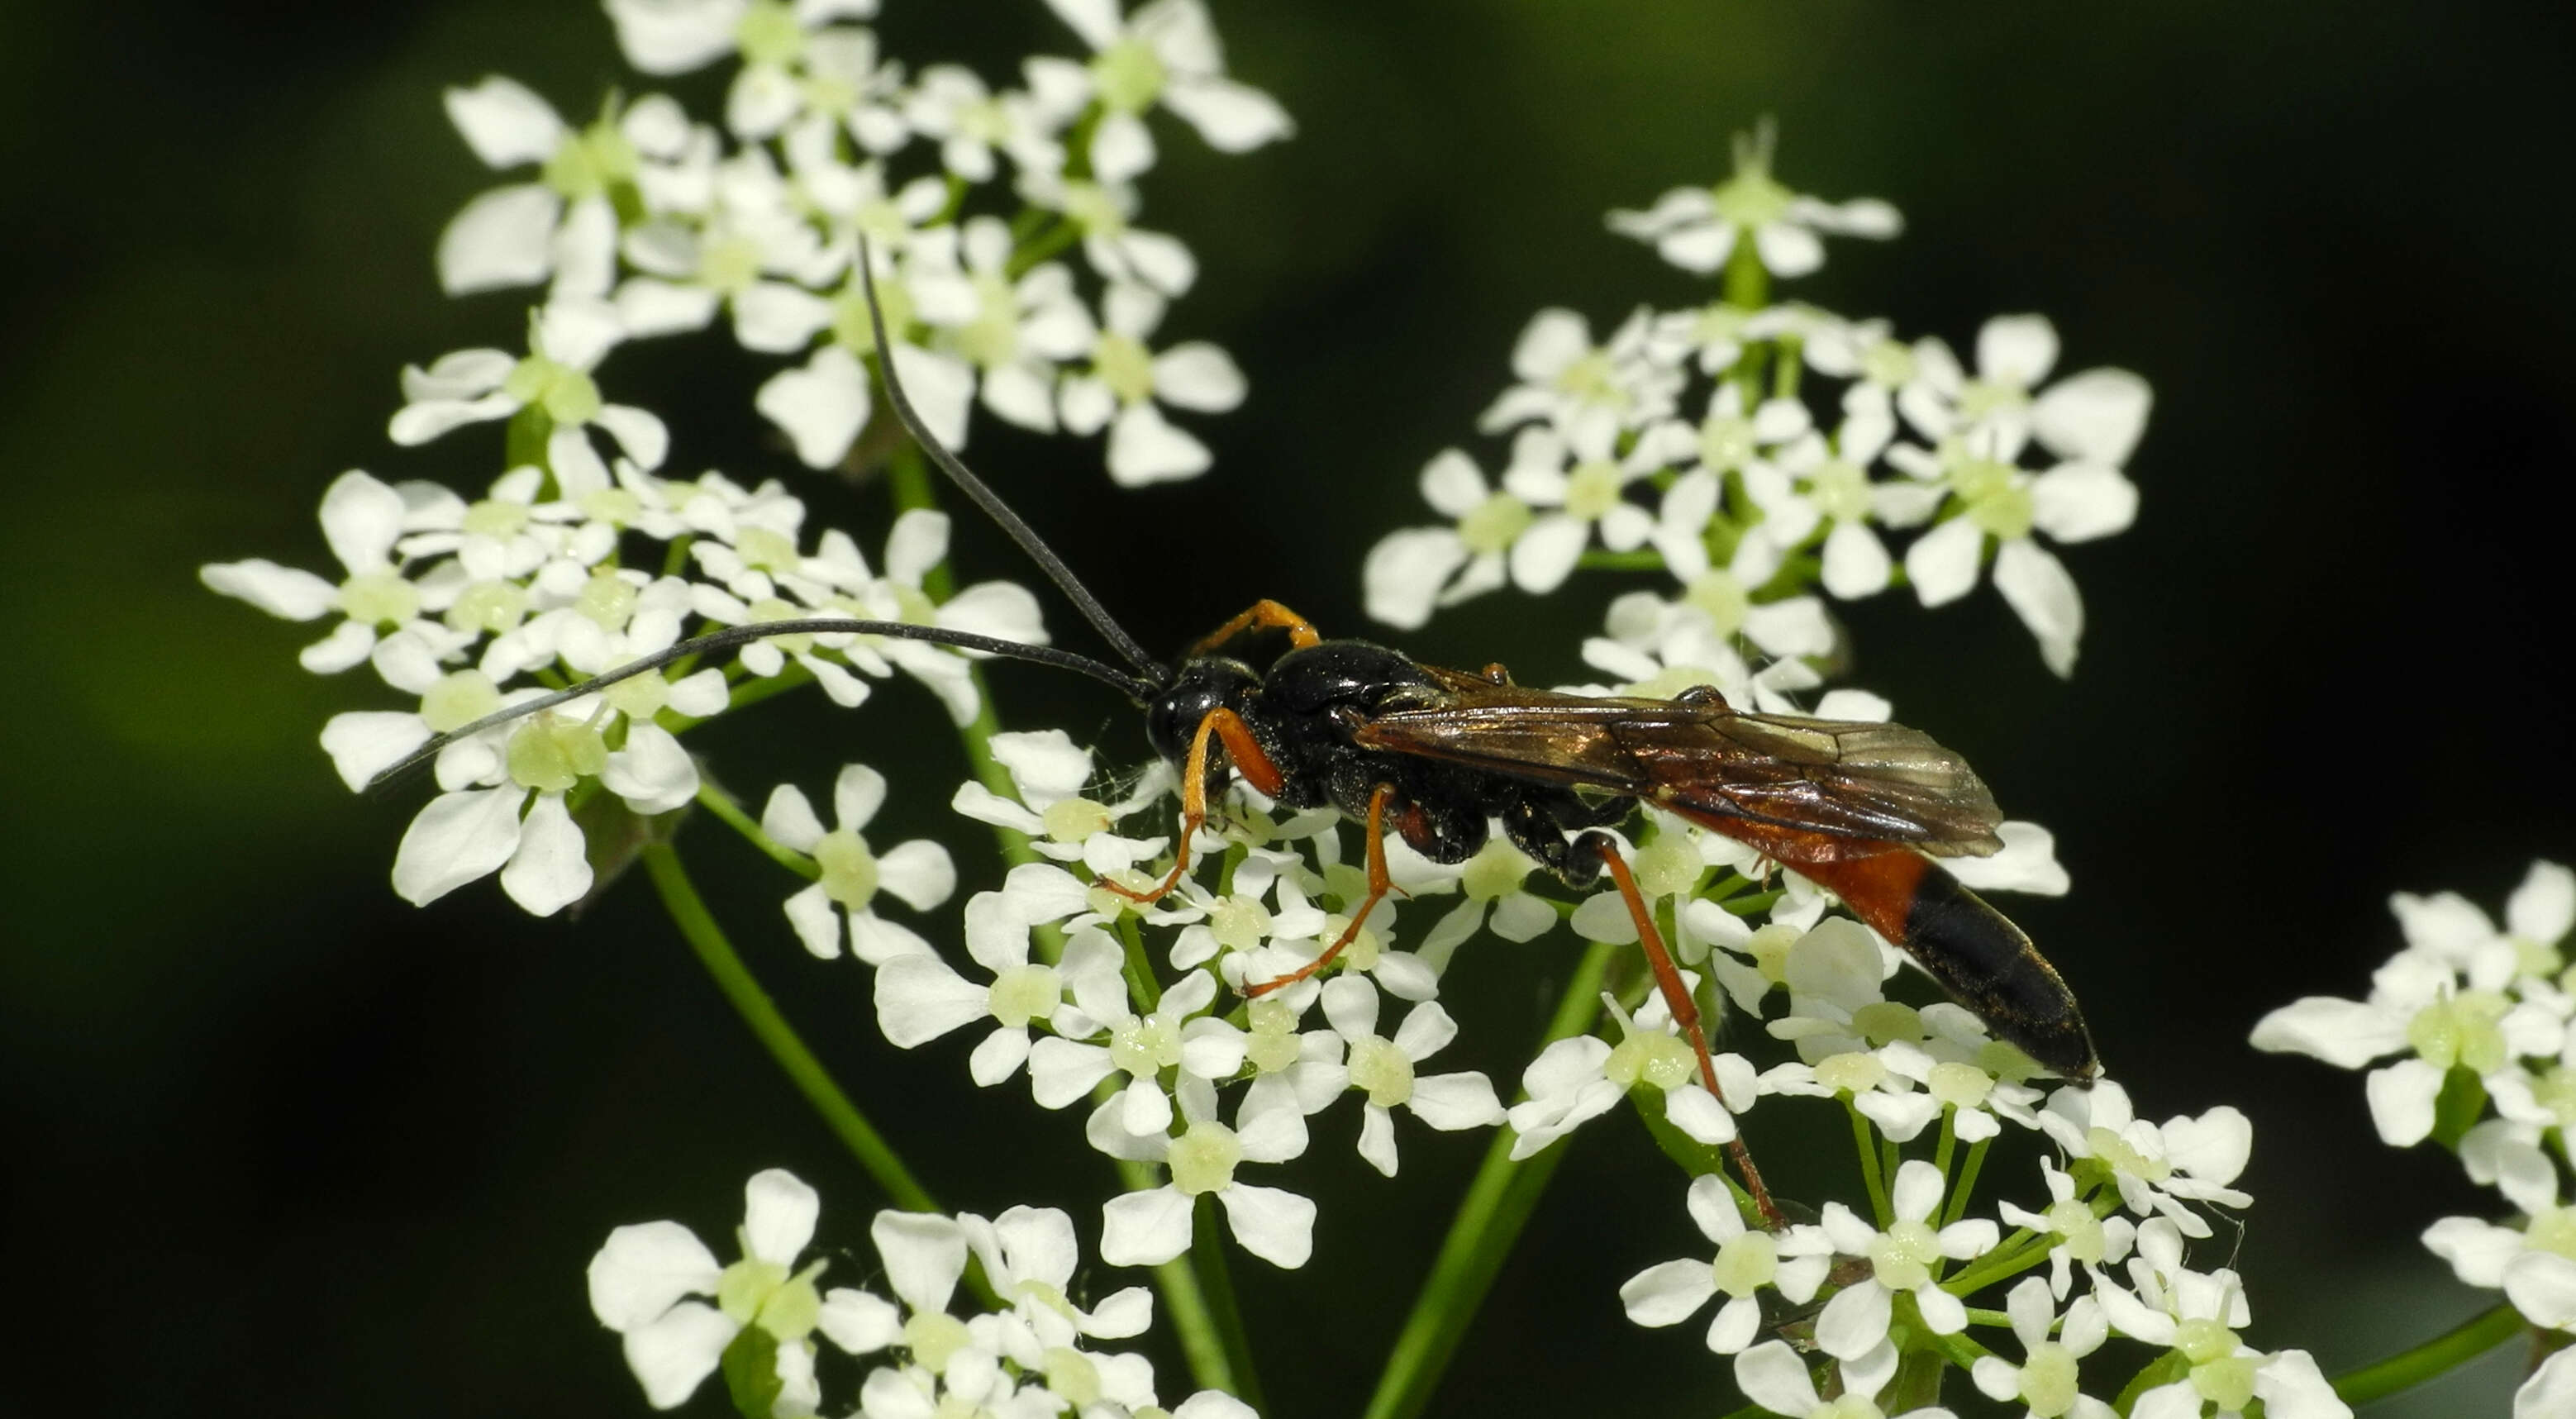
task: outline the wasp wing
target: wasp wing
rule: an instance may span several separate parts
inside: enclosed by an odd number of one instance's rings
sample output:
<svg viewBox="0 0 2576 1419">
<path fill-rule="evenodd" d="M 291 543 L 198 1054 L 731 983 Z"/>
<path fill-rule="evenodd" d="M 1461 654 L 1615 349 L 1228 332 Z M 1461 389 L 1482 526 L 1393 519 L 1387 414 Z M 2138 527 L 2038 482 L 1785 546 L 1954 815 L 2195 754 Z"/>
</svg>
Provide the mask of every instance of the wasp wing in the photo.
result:
<svg viewBox="0 0 2576 1419">
<path fill-rule="evenodd" d="M 1964 760 L 1920 732 L 1895 724 L 1735 712 L 1717 700 L 1585 697 L 1497 684 L 1456 671 L 1441 671 L 1437 702 L 1381 712 L 1356 728 L 1353 739 L 1363 748 L 1420 755 L 1524 779 L 1635 796 L 1726 832 L 1734 825 L 1795 829 L 1821 859 L 1841 855 L 1836 842 L 1907 845 L 1936 855 L 1986 855 L 1998 850 L 2001 816 L 1989 791 Z"/>
</svg>

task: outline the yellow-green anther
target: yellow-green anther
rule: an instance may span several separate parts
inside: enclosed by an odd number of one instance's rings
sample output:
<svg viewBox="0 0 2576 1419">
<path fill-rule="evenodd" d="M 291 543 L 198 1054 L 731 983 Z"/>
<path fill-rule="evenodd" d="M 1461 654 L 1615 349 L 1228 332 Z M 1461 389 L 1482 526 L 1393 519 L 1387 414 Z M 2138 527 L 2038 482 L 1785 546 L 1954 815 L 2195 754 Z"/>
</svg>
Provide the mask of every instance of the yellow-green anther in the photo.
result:
<svg viewBox="0 0 2576 1419">
<path fill-rule="evenodd" d="M 1754 931 L 1742 950 L 1751 957 L 1756 968 L 1765 979 L 1775 984 L 1785 983 L 1787 957 L 1801 933 L 1793 926 L 1781 923 L 1770 923 Z"/>
<path fill-rule="evenodd" d="M 1095 375 L 1125 404 L 1135 404 L 1149 400 L 1155 388 L 1151 354 L 1139 341 L 1113 330 L 1100 334 L 1092 358 Z"/>
<path fill-rule="evenodd" d="M 1365 1091 L 1371 1104 L 1388 1109 L 1410 1101 L 1414 1086 L 1413 1063 L 1391 1042 L 1377 1037 L 1367 1037 L 1351 1044 L 1348 1068 L 1351 1086 Z"/>
<path fill-rule="evenodd" d="M 530 510 L 527 504 L 498 499 L 483 499 L 470 505 L 461 521 L 462 530 L 470 534 L 500 539 L 513 537 L 526 528 L 530 519 Z"/>
<path fill-rule="evenodd" d="M 2254 1382 L 2260 1366 L 2256 1356 L 2230 1356 L 2195 1366 L 2191 1376 L 2193 1386 L 2202 1398 L 2213 1403 L 2223 1412 L 2242 1412 L 2254 1398 Z"/>
<path fill-rule="evenodd" d="M 1068 1347 L 1052 1347 L 1044 1352 L 1044 1374 L 1048 1390 L 1077 1410 L 1093 1404 L 1104 1396 L 1097 1366 L 1081 1353 Z"/>
<path fill-rule="evenodd" d="M 1968 515 L 1977 526 L 2001 540 L 2009 541 L 2026 537 L 2034 526 L 2035 510 L 2033 496 L 2025 485 L 2004 488 L 1969 505 Z"/>
<path fill-rule="evenodd" d="M 788 572 L 796 569 L 801 560 L 792 537 L 769 528 L 756 526 L 739 528 L 733 545 L 746 564 L 752 567 L 775 572 Z"/>
<path fill-rule="evenodd" d="M 1707 616 L 1713 631 L 1722 636 L 1732 636 L 1741 630 L 1747 618 L 1751 604 L 1748 591 L 1731 572 L 1718 567 L 1695 579 L 1685 591 L 1684 601 Z"/>
<path fill-rule="evenodd" d="M 1853 1031 L 1874 1046 L 1900 1041 L 1921 1042 L 1927 1034 L 1917 1010 L 1901 1002 L 1877 1001 L 1860 1007 L 1853 1012 Z"/>
<path fill-rule="evenodd" d="M 752 0 L 736 24 L 735 38 L 745 64 L 784 65 L 803 51 L 805 35 L 792 6 L 777 0 Z"/>
<path fill-rule="evenodd" d="M 1832 1055 L 1813 1066 L 1818 1083 L 1839 1094 L 1859 1095 L 1873 1090 L 1888 1077 L 1888 1070 L 1875 1054 L 1863 1051 L 1853 1051 Z"/>
<path fill-rule="evenodd" d="M 833 311 L 833 330 L 836 342 L 854 353 L 864 355 L 876 349 L 865 291 L 854 275 L 848 288 L 835 301 Z M 914 305 L 906 287 L 901 283 L 880 279 L 877 290 L 886 326 L 891 336 L 899 341 L 914 319 Z"/>
<path fill-rule="evenodd" d="M 1757 451 L 1754 428 L 1750 420 L 1738 416 L 1718 414 L 1709 417 L 1700 428 L 1699 449 L 1702 461 L 1712 471 L 1722 473 L 1738 468 L 1751 460 Z"/>
<path fill-rule="evenodd" d="M 541 715 L 523 724 L 509 739 L 505 755 L 507 769 L 513 781 L 540 792 L 566 792 L 585 777 L 595 776 L 605 769 L 608 750 L 598 731 L 587 724 Z"/>
<path fill-rule="evenodd" d="M 2170 1174 L 2170 1166 L 2164 1160 L 2149 1158 L 2134 1148 L 2121 1136 L 2104 1127 L 2096 1126 L 2088 1132 L 2088 1145 L 2094 1157 L 2116 1171 L 2152 1183 L 2160 1182 Z"/>
<path fill-rule="evenodd" d="M 864 910 L 879 886 L 879 871 L 876 859 L 861 839 L 849 829 L 834 829 L 823 836 L 815 845 L 812 854 L 821 873 L 820 884 L 832 900 L 849 910 Z"/>
<path fill-rule="evenodd" d="M 1191 1123 L 1183 1135 L 1171 1142 L 1166 1161 L 1172 1185 L 1189 1196 L 1219 1191 L 1231 1185 L 1233 1174 L 1242 1157 L 1241 1147 L 1232 1129 L 1210 1119 Z"/>
<path fill-rule="evenodd" d="M 1622 476 L 1617 466 L 1605 460 L 1590 460 L 1578 464 L 1568 472 L 1564 508 L 1569 515 L 1585 521 L 1598 520 L 1621 502 Z"/>
<path fill-rule="evenodd" d="M 965 1321 L 944 1312 L 916 1312 L 903 1327 L 903 1346 L 910 1351 L 915 1362 L 935 1372 L 945 1368 L 949 1360 L 973 1342 Z"/>
<path fill-rule="evenodd" d="M 2408 1024 L 2408 1042 L 2421 1057 L 2438 1068 L 2462 1067 L 2483 1076 L 2501 1069 L 2508 1061 L 2508 1048 L 2499 1022 L 2512 1006 L 2510 1000 L 2499 992 L 2472 990 L 2422 1008 Z"/>
<path fill-rule="evenodd" d="M 1554 382 L 1559 391 L 1583 402 L 1621 407 L 1626 404 L 1626 393 L 1619 381 L 1616 364 L 1605 350 L 1593 349 L 1571 362 L 1558 373 Z"/>
<path fill-rule="evenodd" d="M 1752 1296 L 1761 1288 L 1773 1283 L 1777 1274 L 1777 1249 L 1775 1240 L 1769 1233 L 1747 1230 L 1723 1242 L 1712 1263 L 1712 1281 L 1721 1293 L 1738 1298 Z"/>
<path fill-rule="evenodd" d="M 1860 522 L 1867 519 L 1873 508 L 1871 481 L 1863 467 L 1847 460 L 1835 459 L 1819 465 L 1809 472 L 1809 496 L 1824 517 L 1836 521 Z"/>
<path fill-rule="evenodd" d="M 1180 1059 L 1181 1045 L 1177 1025 L 1153 1017 L 1133 1018 L 1112 1030 L 1109 1048 L 1112 1061 L 1117 1068 L 1141 1080 L 1149 1080 L 1161 1069 L 1177 1065 Z"/>
<path fill-rule="evenodd" d="M 1490 901 L 1520 890 L 1531 865 L 1529 859 L 1506 842 L 1494 838 L 1462 867 L 1461 891 L 1467 900 Z"/>
<path fill-rule="evenodd" d="M 422 696 L 420 713 L 426 727 L 434 733 L 449 733 L 502 708 L 502 697 L 494 681 L 485 673 L 475 668 L 449 672 L 435 682 Z"/>
<path fill-rule="evenodd" d="M 1535 521 L 1535 514 L 1528 505 L 1509 493 L 1495 492 L 1462 519 L 1457 530 L 1462 542 L 1469 551 L 1478 555 L 1500 555 Z"/>
<path fill-rule="evenodd" d="M 488 580 L 470 583 L 448 607 L 442 618 L 450 628 L 462 632 L 502 633 L 516 627 L 525 616 L 528 602 L 527 590 L 510 581 Z"/>
<path fill-rule="evenodd" d="M 1693 1077 L 1696 1060 L 1691 1048 L 1677 1037 L 1658 1031 L 1631 1031 L 1604 1059 L 1605 1078 L 1625 1091 L 1643 1082 L 1668 1091 Z"/>
<path fill-rule="evenodd" d="M 1927 1091 L 1944 1104 L 1960 1108 L 1975 1108 L 1984 1105 L 1991 1092 L 1994 1080 L 1986 1072 L 1969 1065 L 1953 1062 L 1945 1062 L 1934 1065 L 1927 1081 Z"/>
<path fill-rule="evenodd" d="M 1208 924 L 1217 943 L 1227 949 L 1241 951 L 1254 949 L 1268 936 L 1272 923 L 1272 915 L 1258 900 L 1240 895 L 1230 895 L 1218 900 L 1208 914 Z"/>
<path fill-rule="evenodd" d="M 622 630 L 640 602 L 640 589 L 610 571 L 602 570 L 593 573 L 575 599 L 575 610 L 611 632 Z"/>
<path fill-rule="evenodd" d="M 1056 971 L 1045 965 L 1031 963 L 1007 968 L 999 973 L 990 991 L 989 1008 L 994 1019 L 1005 1028 L 1024 1028 L 1033 1022 L 1049 1018 L 1062 1000 L 1062 986 Z"/>
<path fill-rule="evenodd" d="M 1870 1247 L 1869 1254 L 1877 1281 L 1893 1290 L 1910 1290 L 1931 1280 L 1930 1267 L 1940 1256 L 1937 1232 L 1925 1220 L 1901 1219 L 1892 1224 Z"/>
<path fill-rule="evenodd" d="M 2071 1410 L 2080 1394 L 2077 1358 L 2063 1345 L 2055 1341 L 2043 1341 L 2034 1347 L 2021 1369 L 2020 1392 L 2034 1419 L 2059 1419 Z"/>
<path fill-rule="evenodd" d="M 1283 1003 L 1271 998 L 1253 1001 L 1248 1010 L 1247 1059 L 1262 1074 L 1274 1073 L 1295 1065 L 1302 1056 L 1295 1012 Z"/>
<path fill-rule="evenodd" d="M 2196 1366 L 2233 1355 L 2238 1341 L 2232 1331 L 2221 1322 L 2213 1319 L 2200 1318 L 2182 1320 L 2176 1324 L 2173 1348 L 2181 1352 Z"/>
<path fill-rule="evenodd" d="M 1703 865 L 1696 847 L 1683 832 L 1666 832 L 1636 852 L 1632 865 L 1633 873 L 1643 894 L 1649 897 L 1669 896 L 1688 891 L 1696 884 Z"/>
<path fill-rule="evenodd" d="M 1088 798 L 1072 797 L 1057 801 L 1040 814 L 1042 828 L 1049 840 L 1060 843 L 1078 843 L 1094 834 L 1107 831 L 1112 822 L 1107 807 Z"/>
<path fill-rule="evenodd" d="M 812 1332 L 819 1319 L 821 1299 L 814 1283 L 826 1264 L 819 1261 L 774 1289 L 761 1301 L 755 1321 L 758 1326 L 782 1342 L 800 1341 Z"/>
<path fill-rule="evenodd" d="M 2069 1198 L 2052 1204 L 2044 1213 L 2049 1226 L 2062 1240 L 2069 1258 L 2077 1263 L 2090 1264 L 2101 1262 L 2107 1251 L 2107 1235 L 2100 1218 L 2081 1199 Z"/>
<path fill-rule="evenodd" d="M 670 702 L 670 683 L 659 673 L 645 672 L 615 683 L 602 692 L 602 697 L 612 708 L 632 721 L 648 721 Z"/>
<path fill-rule="evenodd" d="M 412 620 L 420 610 L 421 596 L 417 587 L 394 572 L 368 572 L 355 574 L 342 583 L 337 596 L 338 607 L 350 620 L 369 625 L 393 625 Z"/>
<path fill-rule="evenodd" d="M 1168 73 L 1159 55 L 1144 38 L 1125 36 L 1095 56 L 1091 65 L 1095 88 L 1104 106 L 1114 112 L 1136 114 L 1151 106 L 1167 84 Z"/>
</svg>

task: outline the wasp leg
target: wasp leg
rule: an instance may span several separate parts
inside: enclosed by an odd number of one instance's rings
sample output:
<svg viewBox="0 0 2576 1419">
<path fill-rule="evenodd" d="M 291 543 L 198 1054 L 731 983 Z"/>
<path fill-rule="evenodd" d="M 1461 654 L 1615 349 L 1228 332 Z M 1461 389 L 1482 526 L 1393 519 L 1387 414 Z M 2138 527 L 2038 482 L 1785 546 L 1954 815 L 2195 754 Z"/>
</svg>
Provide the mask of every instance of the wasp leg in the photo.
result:
<svg viewBox="0 0 2576 1419">
<path fill-rule="evenodd" d="M 1276 796 L 1285 778 L 1255 739 L 1245 721 L 1232 709 L 1219 707 L 1210 711 L 1201 721 L 1187 757 L 1181 783 L 1183 819 L 1174 866 L 1160 884 L 1148 891 L 1140 892 L 1104 878 L 1097 884 L 1131 901 L 1149 905 L 1175 889 L 1190 865 L 1192 840 L 1208 818 L 1208 787 L 1212 740 L 1220 743 L 1235 768 L 1260 792 Z"/>
<path fill-rule="evenodd" d="M 1191 646 L 1186 658 L 1195 658 L 1215 650 L 1247 630 L 1262 629 L 1285 629 L 1293 647 L 1302 649 L 1320 643 L 1320 634 L 1311 623 L 1279 602 L 1264 598 Z"/>
<path fill-rule="evenodd" d="M 1669 1013 L 1695 1051 L 1703 1085 L 1714 1097 L 1717 1093 L 1713 1062 L 1697 1007 L 1659 933 L 1645 901 L 1615 843 L 1605 834 L 1587 833 L 1574 841 L 1577 853 L 1597 859 L 1613 879 L 1639 933 L 1641 944 Z M 1768 1225 L 1775 1230 L 1785 1227 L 1788 1220 L 1771 1197 L 1740 1136 L 1725 1145 L 1755 1204 Z"/>
<path fill-rule="evenodd" d="M 1366 857 L 1368 893 L 1339 937 L 1313 961 L 1288 974 L 1247 987 L 1243 994 L 1256 998 L 1308 978 L 1333 961 L 1353 941 L 1377 906 L 1393 890 L 1384 854 L 1384 815 L 1395 793 L 1391 785 L 1378 785 L 1371 793 L 1366 825 L 1367 845 Z"/>
</svg>

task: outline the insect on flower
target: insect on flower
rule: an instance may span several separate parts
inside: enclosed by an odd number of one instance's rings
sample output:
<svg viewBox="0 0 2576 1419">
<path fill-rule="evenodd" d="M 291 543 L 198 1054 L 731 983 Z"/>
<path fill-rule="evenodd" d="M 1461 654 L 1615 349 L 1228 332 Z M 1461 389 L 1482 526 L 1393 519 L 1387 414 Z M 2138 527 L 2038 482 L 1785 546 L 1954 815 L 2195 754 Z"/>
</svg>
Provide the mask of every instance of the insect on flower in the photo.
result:
<svg viewBox="0 0 2576 1419">
<path fill-rule="evenodd" d="M 1190 868 L 1190 845 L 1233 774 L 1287 808 L 1331 807 L 1366 823 L 1366 896 L 1337 940 L 1301 969 L 1245 988 L 1261 996 L 1325 969 L 1347 948 L 1391 887 L 1383 840 L 1391 831 L 1434 862 L 1461 863 L 1484 846 L 1498 821 L 1505 838 L 1573 886 L 1608 875 L 1623 897 L 1664 1000 L 1698 1056 L 1703 1083 L 1717 1087 L 1701 1018 L 1615 839 L 1603 831 L 1649 805 L 1741 841 L 1838 895 L 1859 918 L 1912 956 L 1946 991 L 2046 1068 L 2085 1083 L 2099 1068 L 2074 996 L 2020 930 L 1931 859 L 1998 852 L 2001 815 L 1987 787 L 1959 756 L 1904 726 L 1735 711 L 1714 687 L 1694 687 L 1670 699 L 1586 697 L 1518 687 L 1499 663 L 1474 673 L 1425 665 L 1396 650 L 1356 639 L 1329 639 L 1279 602 L 1263 600 L 1189 648 L 1177 668 L 1148 655 L 1028 525 L 923 426 L 888 361 L 883 376 L 890 405 L 911 437 L 1047 574 L 1135 672 L 1080 654 L 928 625 L 812 617 L 739 626 L 682 642 L 558 693 L 517 705 L 433 741 L 388 774 L 425 760 L 451 741 L 560 704 L 688 656 L 777 635 L 851 633 L 918 640 L 1073 670 L 1115 688 L 1143 710 L 1151 746 L 1180 771 L 1183 828 L 1170 872 L 1148 889 L 1102 884 L 1140 904 L 1174 891 Z M 1740 1141 L 1728 1145 L 1756 1203 L 1775 1224 L 1781 1219 Z M 890 348 L 863 239 L 860 263 L 879 349 Z M 1260 667 L 1246 655 L 1284 640 L 1287 648 Z"/>
</svg>

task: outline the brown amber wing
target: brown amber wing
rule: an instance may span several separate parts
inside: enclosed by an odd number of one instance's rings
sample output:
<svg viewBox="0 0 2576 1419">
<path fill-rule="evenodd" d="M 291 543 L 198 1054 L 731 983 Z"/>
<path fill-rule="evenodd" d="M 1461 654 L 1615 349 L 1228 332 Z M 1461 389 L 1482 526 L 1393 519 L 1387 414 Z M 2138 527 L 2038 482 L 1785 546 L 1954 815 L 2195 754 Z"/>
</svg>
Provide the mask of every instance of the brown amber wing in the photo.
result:
<svg viewBox="0 0 2576 1419">
<path fill-rule="evenodd" d="M 1360 747 L 1430 757 L 1534 781 L 1602 789 L 1641 798 L 1726 832 L 1736 824 L 1787 828 L 1879 851 L 1898 843 L 1937 855 L 1986 855 L 1999 849 L 2000 814 L 1987 788 L 1962 759 L 1919 732 L 1894 724 L 1741 713 L 1717 703 L 1577 696 L 1499 685 L 1456 671 L 1439 671 L 1438 703 L 1381 712 L 1354 731 Z M 1836 856 L 1832 843 L 1818 843 L 1820 853 Z"/>
</svg>

